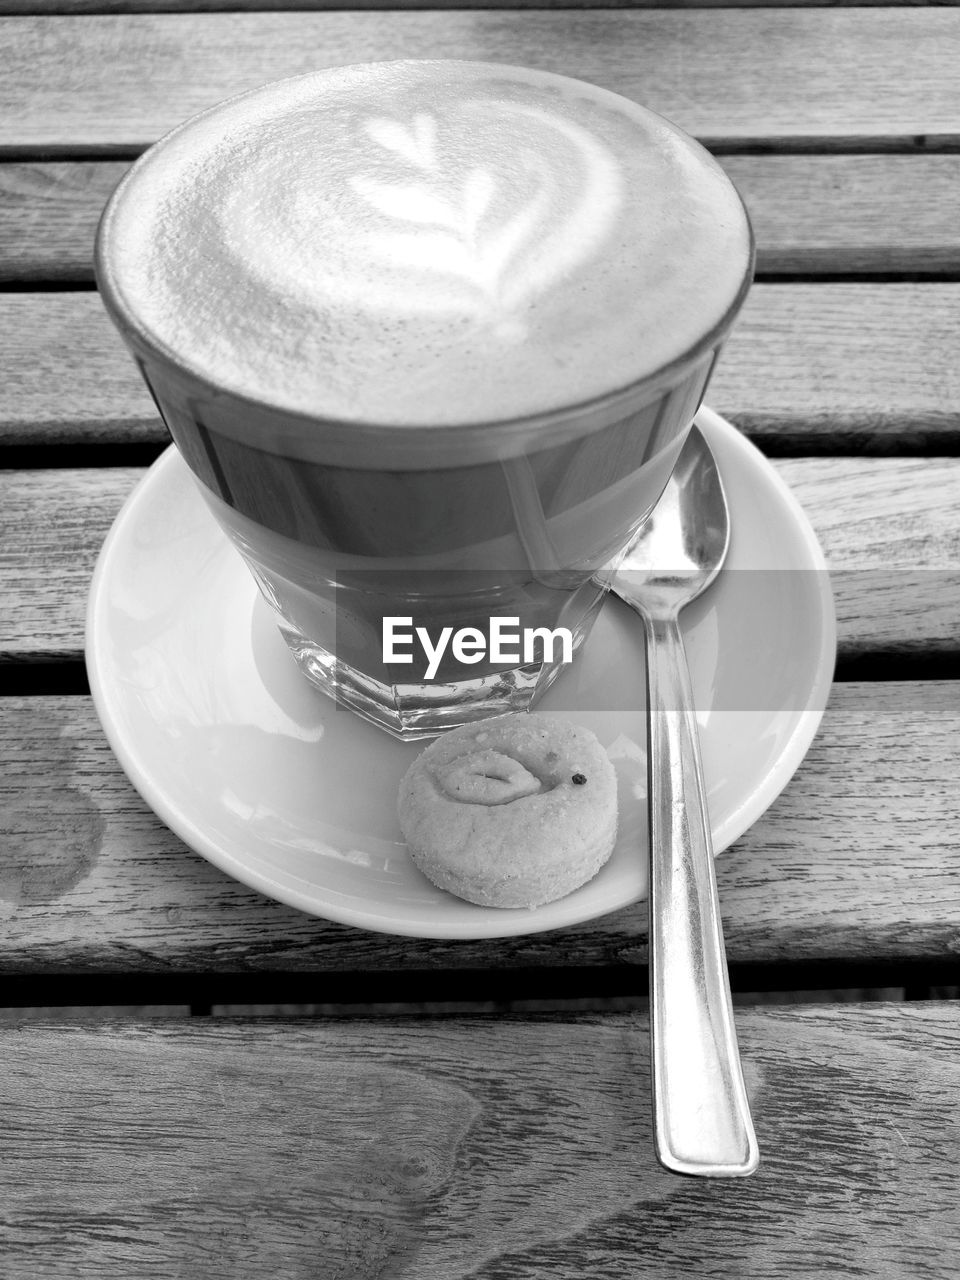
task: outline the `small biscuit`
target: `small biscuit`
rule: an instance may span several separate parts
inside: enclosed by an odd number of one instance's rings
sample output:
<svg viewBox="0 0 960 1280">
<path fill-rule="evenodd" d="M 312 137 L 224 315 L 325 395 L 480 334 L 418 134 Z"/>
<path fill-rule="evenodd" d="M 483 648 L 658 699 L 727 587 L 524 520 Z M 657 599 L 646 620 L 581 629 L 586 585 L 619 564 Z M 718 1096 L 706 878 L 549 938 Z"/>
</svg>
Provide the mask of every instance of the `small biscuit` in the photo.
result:
<svg viewBox="0 0 960 1280">
<path fill-rule="evenodd" d="M 470 902 L 497 907 L 533 907 L 561 898 L 591 879 L 608 859 L 614 847 L 617 828 L 616 774 L 602 746 L 589 729 L 540 713 L 512 713 L 456 729 L 433 741 L 410 766 L 399 786 L 399 821 L 414 862 L 433 883 Z"/>
</svg>

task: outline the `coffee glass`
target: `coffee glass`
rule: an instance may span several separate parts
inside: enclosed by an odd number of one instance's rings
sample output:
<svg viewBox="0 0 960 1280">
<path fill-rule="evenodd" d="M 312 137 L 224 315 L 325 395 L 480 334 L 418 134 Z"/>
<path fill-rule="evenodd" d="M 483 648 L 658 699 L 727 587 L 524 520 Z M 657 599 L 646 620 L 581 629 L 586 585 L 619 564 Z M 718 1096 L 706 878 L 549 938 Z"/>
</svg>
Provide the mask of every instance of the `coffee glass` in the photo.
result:
<svg viewBox="0 0 960 1280">
<path fill-rule="evenodd" d="M 100 292 L 211 512 L 250 568 L 298 665 L 310 682 L 398 737 L 423 737 L 479 717 L 530 706 L 582 645 L 601 605 L 612 566 L 661 495 L 752 276 L 754 240 L 734 186 L 705 150 L 663 118 L 611 92 L 551 73 L 478 62 L 402 61 L 331 69 L 258 88 L 189 120 L 148 150 L 118 186 L 100 220 L 95 259 Z"/>
</svg>

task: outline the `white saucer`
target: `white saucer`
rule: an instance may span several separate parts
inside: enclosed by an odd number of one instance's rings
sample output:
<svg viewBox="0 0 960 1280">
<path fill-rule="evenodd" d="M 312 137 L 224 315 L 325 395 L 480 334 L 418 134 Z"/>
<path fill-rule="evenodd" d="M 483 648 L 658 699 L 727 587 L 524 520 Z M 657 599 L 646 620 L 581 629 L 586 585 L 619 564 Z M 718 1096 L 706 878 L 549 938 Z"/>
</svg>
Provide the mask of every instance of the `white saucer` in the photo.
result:
<svg viewBox="0 0 960 1280">
<path fill-rule="evenodd" d="M 499 910 L 465 903 L 433 887 L 410 862 L 394 815 L 398 779 L 424 744 L 400 744 L 311 688 L 300 675 L 242 561 L 212 521 L 180 456 L 171 447 L 154 464 L 125 504 L 104 544 L 93 580 L 87 623 L 87 662 L 94 701 L 111 745 L 134 785 L 152 808 L 189 846 L 244 884 L 307 912 L 361 928 L 424 937 L 467 938 L 507 936 L 571 925 L 626 906 L 646 894 L 645 717 L 643 637 L 639 620 L 617 600 L 609 599 L 584 650 L 540 706 L 588 724 L 607 747 L 620 775 L 621 826 L 615 855 L 594 880 L 565 899 L 533 910 Z M 727 847 L 764 812 L 797 768 L 817 730 L 830 687 L 836 653 L 832 593 L 819 545 L 799 505 L 763 456 L 718 414 L 702 409 L 698 421 L 715 453 L 733 514 L 728 562 L 714 587 L 684 613 L 684 631 L 697 705 L 716 850 Z"/>
</svg>

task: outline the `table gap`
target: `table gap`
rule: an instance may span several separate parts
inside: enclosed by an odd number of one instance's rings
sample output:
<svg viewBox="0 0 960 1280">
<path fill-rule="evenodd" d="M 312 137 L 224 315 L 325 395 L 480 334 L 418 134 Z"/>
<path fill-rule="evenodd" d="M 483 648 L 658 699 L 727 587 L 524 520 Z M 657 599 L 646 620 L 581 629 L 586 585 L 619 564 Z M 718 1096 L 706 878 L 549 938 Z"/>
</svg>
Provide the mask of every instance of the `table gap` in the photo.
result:
<svg viewBox="0 0 960 1280">
<path fill-rule="evenodd" d="M 768 270 L 755 272 L 753 283 L 786 285 L 795 284 L 809 285 L 868 284 L 922 284 L 935 283 L 944 284 L 960 282 L 960 270 L 934 269 L 925 270 L 884 271 L 868 269 L 857 271 L 831 272 L 803 272 Z"/>
<path fill-rule="evenodd" d="M 55 278 L 32 278 L 5 280 L 0 280 L 0 294 L 59 293 L 75 292 L 92 293 L 98 291 L 94 278 L 72 278 L 59 276 Z"/>
<path fill-rule="evenodd" d="M 639 964 L 490 969 L 372 970 L 338 972 L 334 970 L 214 973 L 10 973 L 5 976 L 2 1009 L 56 1009 L 174 1007 L 206 1017 L 221 1009 L 299 1007 L 328 1011 L 329 1016 L 342 1016 L 345 1010 L 360 1016 L 387 1016 L 388 1011 L 504 1011 L 542 1007 L 606 1009 L 643 1009 L 646 1003 L 648 968 Z M 904 999 L 960 998 L 960 960 L 906 958 L 859 962 L 807 961 L 734 962 L 729 967 L 731 987 L 737 1004 L 887 999 L 895 988 Z"/>
<path fill-rule="evenodd" d="M 960 456 L 960 423 L 955 427 L 945 425 L 932 432 L 907 428 L 880 433 L 858 428 L 838 428 L 836 432 L 811 434 L 785 427 L 744 426 L 741 430 L 768 458 L 781 459 L 828 457 L 952 458 Z M 148 468 L 171 443 L 167 438 L 156 440 L 90 442 L 41 442 L 34 444 L 0 444 L 0 470 L 39 471 Z M 737 426 L 736 414 L 729 416 Z"/>
<path fill-rule="evenodd" d="M 49 661 L 5 661 L 0 657 L 0 698 L 11 697 L 90 696 L 90 688 L 84 663 L 76 660 L 68 661 L 53 659 Z"/>
<path fill-rule="evenodd" d="M 725 157 L 748 156 L 830 156 L 947 155 L 960 154 L 960 136 L 952 133 L 934 134 L 923 133 L 890 135 L 722 136 L 698 136 L 698 141 L 715 156 Z M 71 144 L 0 144 L 0 164 L 134 162 L 150 147 L 150 143 L 84 143 Z"/>
<path fill-rule="evenodd" d="M 960 648 L 937 652 L 890 649 L 839 656 L 833 676 L 835 683 L 900 683 L 960 680 Z M 85 666 L 79 658 L 37 654 L 23 659 L 0 655 L 0 698 L 11 697 L 90 696 L 90 688 Z"/>
<path fill-rule="evenodd" d="M 625 9 L 711 9 L 733 7 L 757 9 L 806 8 L 908 8 L 941 7 L 950 0 L 741 0 L 734 5 L 728 0 L 353 0 L 352 4 L 339 0 L 0 0 L 0 15 L 57 17 L 55 16 L 180 13 L 295 12 L 457 10 L 476 10 Z"/>
<path fill-rule="evenodd" d="M 763 270 L 755 273 L 753 283 L 757 285 L 789 285 L 794 284 L 807 286 L 905 284 L 960 284 L 960 270 L 941 268 L 914 270 L 876 270 L 867 268 L 856 271 L 795 271 Z M 58 275 L 51 277 L 30 276 L 13 279 L 0 279 L 0 294 L 71 293 L 92 293 L 97 291 L 92 274 L 74 278 L 68 275 Z M 92 272 L 92 266 L 81 268 L 85 272 Z"/>
<path fill-rule="evenodd" d="M 382 1002 L 367 1004 L 295 1003 L 254 1003 L 134 1005 L 53 1005 L 0 1007 L 0 1026 L 42 1022 L 90 1023 L 123 1020 L 140 1022 L 153 1019 L 220 1018 L 363 1019 L 423 1018 L 558 1015 L 562 1016 L 648 1014 L 648 999 L 639 996 L 602 999 L 556 999 L 467 1002 Z M 960 986 L 937 986 L 919 987 L 889 986 L 881 987 L 745 992 L 734 992 L 733 1003 L 738 1009 L 770 1006 L 960 1001 Z"/>
</svg>

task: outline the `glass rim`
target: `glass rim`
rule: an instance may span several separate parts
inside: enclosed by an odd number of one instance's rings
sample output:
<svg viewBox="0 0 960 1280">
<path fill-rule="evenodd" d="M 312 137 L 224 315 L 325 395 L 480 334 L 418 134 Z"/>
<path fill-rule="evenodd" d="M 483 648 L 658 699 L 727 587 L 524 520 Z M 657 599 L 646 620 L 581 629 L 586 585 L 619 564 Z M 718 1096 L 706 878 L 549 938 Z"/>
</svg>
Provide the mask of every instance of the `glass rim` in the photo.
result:
<svg viewBox="0 0 960 1280">
<path fill-rule="evenodd" d="M 652 404 L 661 393 L 677 385 L 687 373 L 721 345 L 739 313 L 752 284 L 756 260 L 756 239 L 749 212 L 736 185 L 725 175 L 738 201 L 747 233 L 747 253 L 741 283 L 718 318 L 674 358 L 636 378 L 579 401 L 521 415 L 490 418 L 457 419 L 440 423 L 393 422 L 365 417 L 329 417 L 300 408 L 284 406 L 277 398 L 251 394 L 211 375 L 149 330 L 119 285 L 116 271 L 109 261 L 111 222 L 126 191 L 156 150 L 203 118 L 286 80 L 265 83 L 217 103 L 181 122 L 151 145 L 125 173 L 102 210 L 96 231 L 93 259 L 97 287 L 107 313 L 133 353 L 163 366 L 208 404 L 231 402 L 242 412 L 276 428 L 286 423 L 291 433 L 307 432 L 319 449 L 308 449 L 301 455 L 307 459 L 345 450 L 362 437 L 365 450 L 376 444 L 390 454 L 425 447 L 454 457 L 482 440 L 487 458 L 501 442 L 508 456 L 525 451 L 518 443 L 536 440 L 542 448 L 587 434 Z M 514 70 L 554 79 L 572 79 L 554 72 L 484 61 L 484 66 Z M 677 125 L 645 105 L 626 98 L 633 108 L 663 120 L 672 130 L 684 133 Z M 249 444 L 260 427 L 249 432 L 225 430 L 225 434 Z M 697 139 L 684 134 L 714 165 L 717 161 Z M 289 80 L 309 79 L 335 67 L 285 78 Z M 622 97 L 592 83 L 589 87 L 599 93 Z M 479 60 L 435 59 L 422 61 L 452 63 Z M 397 437 L 408 442 L 398 452 Z M 271 452 L 268 441 L 259 446 Z"/>
</svg>

